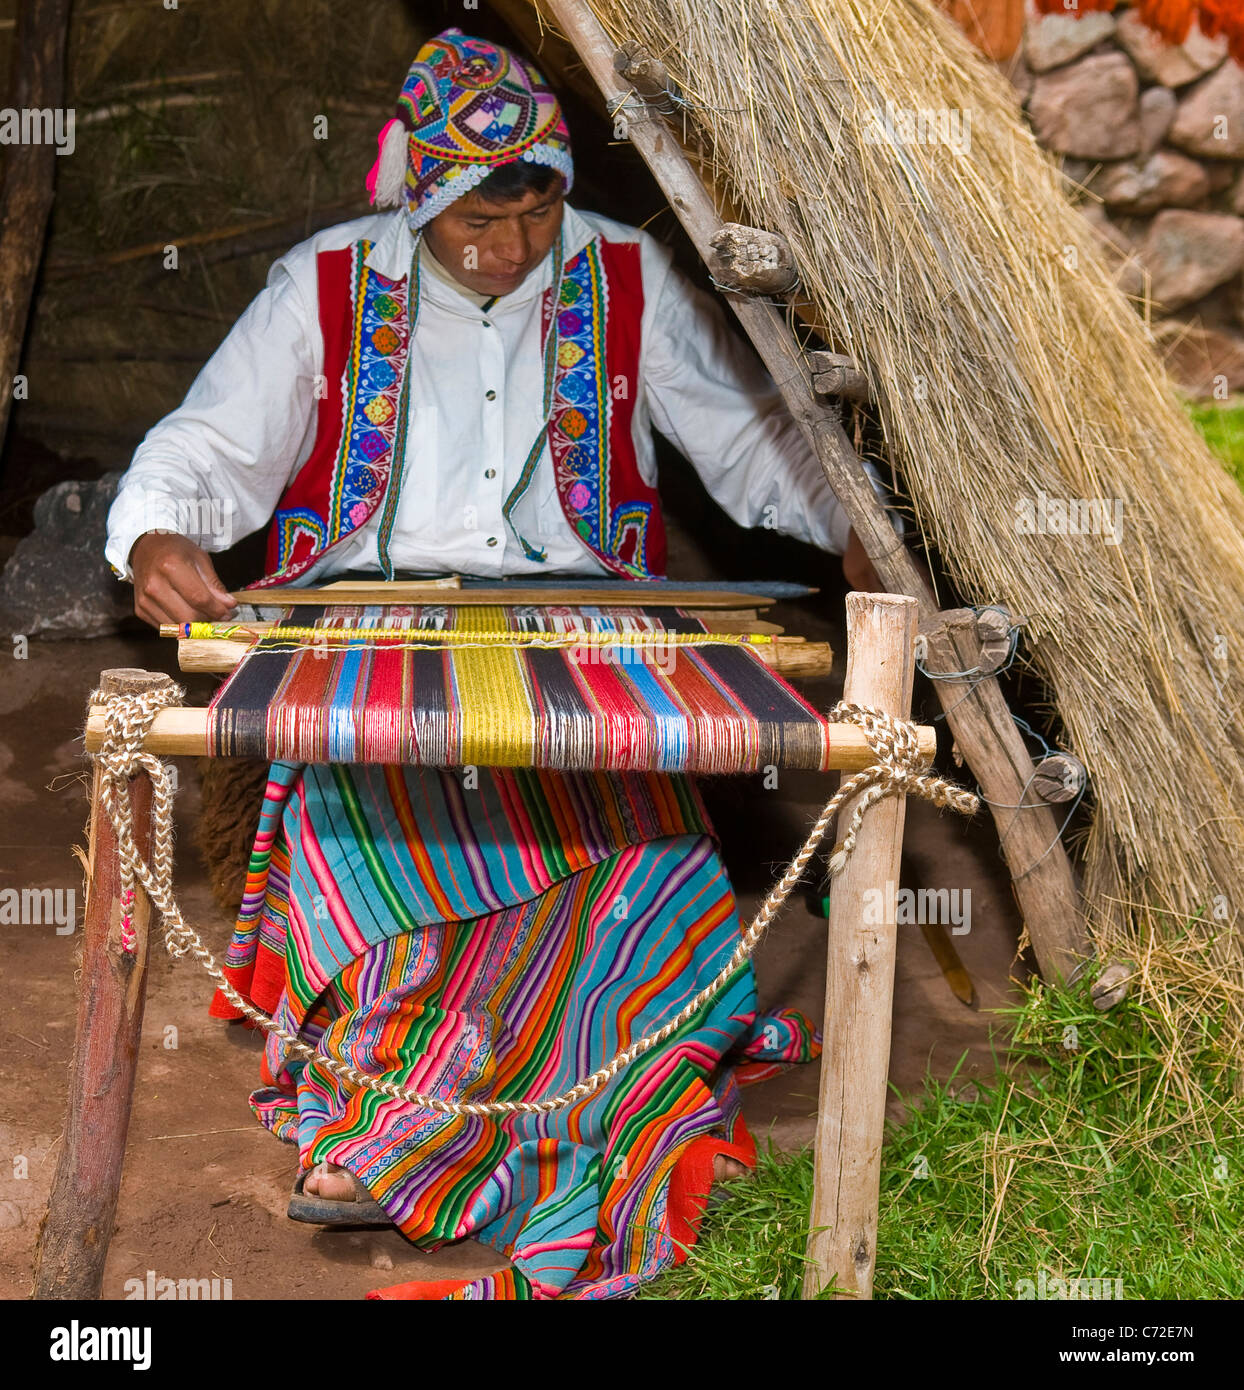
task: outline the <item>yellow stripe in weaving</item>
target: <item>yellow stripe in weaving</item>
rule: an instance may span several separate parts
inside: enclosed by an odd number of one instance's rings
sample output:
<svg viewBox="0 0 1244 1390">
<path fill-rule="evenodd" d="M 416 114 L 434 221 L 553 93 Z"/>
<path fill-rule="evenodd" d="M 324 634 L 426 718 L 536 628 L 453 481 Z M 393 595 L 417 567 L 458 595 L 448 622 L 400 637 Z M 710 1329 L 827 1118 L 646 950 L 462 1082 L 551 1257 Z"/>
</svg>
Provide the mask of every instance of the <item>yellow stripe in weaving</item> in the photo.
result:
<svg viewBox="0 0 1244 1390">
<path fill-rule="evenodd" d="M 521 649 L 497 647 L 451 649 L 450 655 L 457 694 L 460 725 L 460 760 L 463 764 L 481 766 L 531 766 L 534 760 L 533 737 L 535 714 L 526 680 L 526 666 Z M 510 615 L 501 605 L 458 609 L 455 632 L 483 632 L 509 629 Z"/>
</svg>

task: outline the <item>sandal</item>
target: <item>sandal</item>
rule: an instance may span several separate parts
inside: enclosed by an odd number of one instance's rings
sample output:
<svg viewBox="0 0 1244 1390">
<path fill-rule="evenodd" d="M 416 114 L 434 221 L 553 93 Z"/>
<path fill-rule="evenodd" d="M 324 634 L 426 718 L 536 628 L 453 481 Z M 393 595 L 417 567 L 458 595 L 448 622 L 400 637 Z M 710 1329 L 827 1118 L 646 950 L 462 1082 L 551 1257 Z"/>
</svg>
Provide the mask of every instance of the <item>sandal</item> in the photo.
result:
<svg viewBox="0 0 1244 1390">
<path fill-rule="evenodd" d="M 352 1199 L 329 1199 L 305 1193 L 304 1188 L 306 1179 L 315 1169 L 300 1171 L 294 1183 L 287 1213 L 289 1219 L 312 1224 L 338 1226 L 388 1227 L 394 1224 L 379 1203 L 367 1193 Z"/>
</svg>

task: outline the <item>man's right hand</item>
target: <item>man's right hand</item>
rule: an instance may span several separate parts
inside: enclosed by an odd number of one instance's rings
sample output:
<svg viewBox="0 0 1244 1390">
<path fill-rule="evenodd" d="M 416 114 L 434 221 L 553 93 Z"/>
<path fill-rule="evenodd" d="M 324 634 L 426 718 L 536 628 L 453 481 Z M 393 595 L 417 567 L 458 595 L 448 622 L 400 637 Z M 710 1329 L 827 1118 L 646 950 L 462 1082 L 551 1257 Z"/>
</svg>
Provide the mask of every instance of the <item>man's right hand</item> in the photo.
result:
<svg viewBox="0 0 1244 1390">
<path fill-rule="evenodd" d="M 129 561 L 133 573 L 136 615 L 154 626 L 162 624 L 223 619 L 236 611 L 236 604 L 219 579 L 207 553 L 187 538 L 176 534 L 152 531 L 140 536 L 131 549 Z"/>
</svg>

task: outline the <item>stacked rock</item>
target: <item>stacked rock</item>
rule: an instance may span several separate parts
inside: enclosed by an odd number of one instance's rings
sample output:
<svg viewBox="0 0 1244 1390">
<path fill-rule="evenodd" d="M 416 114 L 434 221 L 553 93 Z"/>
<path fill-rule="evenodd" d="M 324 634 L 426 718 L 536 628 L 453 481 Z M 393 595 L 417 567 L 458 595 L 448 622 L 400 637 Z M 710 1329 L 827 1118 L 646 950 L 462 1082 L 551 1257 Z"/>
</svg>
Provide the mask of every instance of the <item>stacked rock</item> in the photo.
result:
<svg viewBox="0 0 1244 1390">
<path fill-rule="evenodd" d="M 1183 45 L 1167 45 L 1129 9 L 1073 15 L 1040 15 L 1029 5 L 1021 50 L 1003 66 L 1019 94 L 1037 140 L 1060 160 L 1071 191 L 1101 233 L 1125 291 L 1147 305 L 1156 338 L 1176 379 L 1191 395 L 1208 399 L 1244 389 L 1244 68 L 1228 58 L 1225 40 L 1206 38 L 1195 24 Z"/>
</svg>

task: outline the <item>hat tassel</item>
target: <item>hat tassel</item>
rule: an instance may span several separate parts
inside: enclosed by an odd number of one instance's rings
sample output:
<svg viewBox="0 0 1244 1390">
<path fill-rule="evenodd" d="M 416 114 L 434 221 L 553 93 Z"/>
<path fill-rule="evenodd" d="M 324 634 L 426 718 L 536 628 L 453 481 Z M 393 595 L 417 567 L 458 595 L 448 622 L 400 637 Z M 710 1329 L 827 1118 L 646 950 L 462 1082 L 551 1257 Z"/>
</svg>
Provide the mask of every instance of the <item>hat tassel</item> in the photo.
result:
<svg viewBox="0 0 1244 1390">
<path fill-rule="evenodd" d="M 367 186 L 373 206 L 383 209 L 398 207 L 402 204 L 407 163 L 408 135 L 402 120 L 395 118 L 389 121 L 381 131 L 378 138 L 379 155 L 367 178 Z"/>
</svg>

